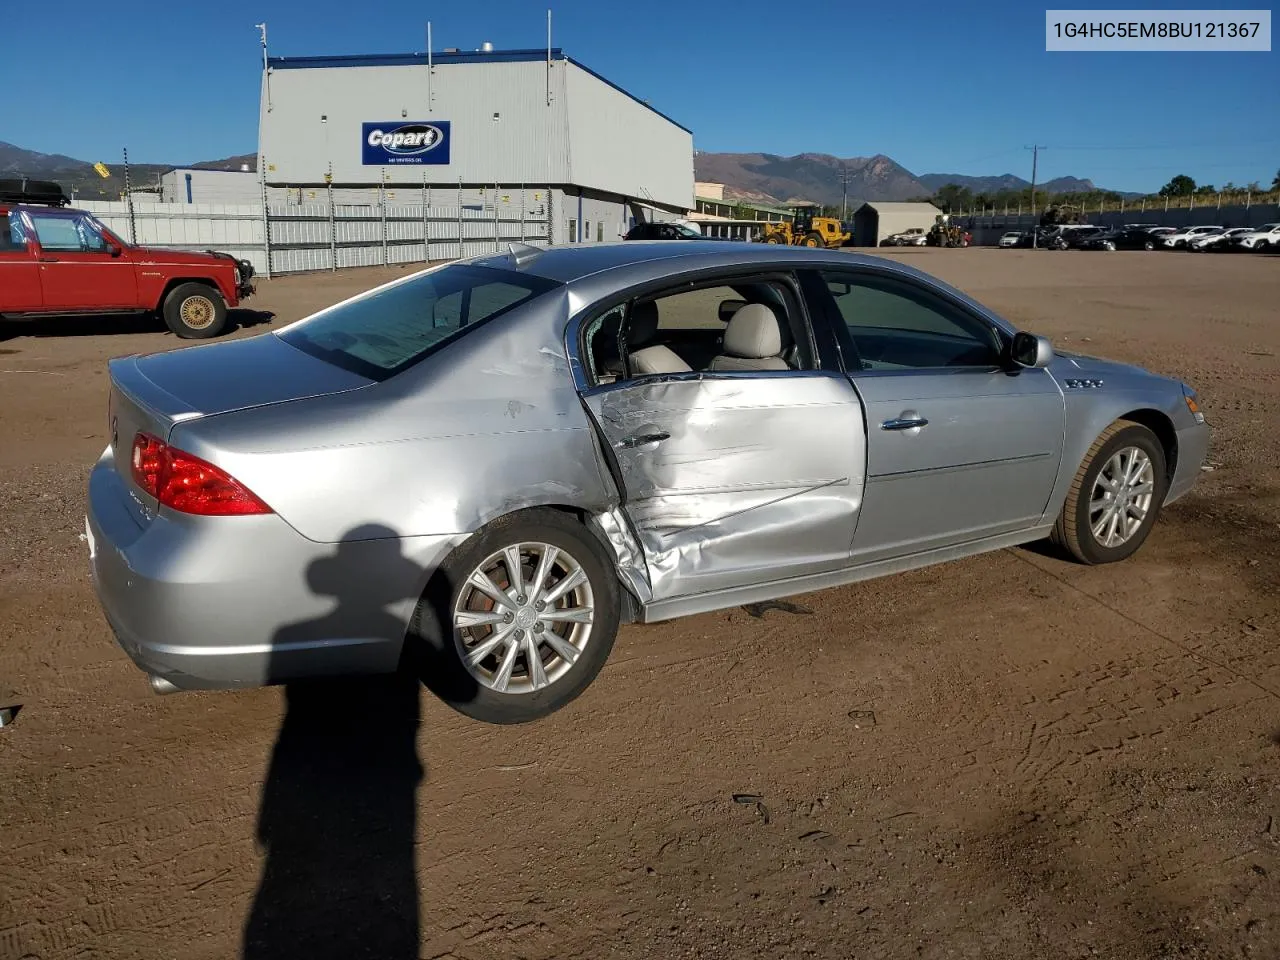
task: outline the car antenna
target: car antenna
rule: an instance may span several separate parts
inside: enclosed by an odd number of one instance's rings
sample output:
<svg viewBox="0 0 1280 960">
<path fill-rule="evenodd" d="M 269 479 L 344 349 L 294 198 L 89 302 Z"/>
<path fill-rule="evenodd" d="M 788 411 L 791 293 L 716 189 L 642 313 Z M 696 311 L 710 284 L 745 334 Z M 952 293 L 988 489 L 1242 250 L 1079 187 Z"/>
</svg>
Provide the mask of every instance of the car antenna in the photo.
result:
<svg viewBox="0 0 1280 960">
<path fill-rule="evenodd" d="M 545 253 L 545 249 L 521 242 L 510 242 L 508 246 L 508 254 L 514 266 L 519 268 Z"/>
</svg>

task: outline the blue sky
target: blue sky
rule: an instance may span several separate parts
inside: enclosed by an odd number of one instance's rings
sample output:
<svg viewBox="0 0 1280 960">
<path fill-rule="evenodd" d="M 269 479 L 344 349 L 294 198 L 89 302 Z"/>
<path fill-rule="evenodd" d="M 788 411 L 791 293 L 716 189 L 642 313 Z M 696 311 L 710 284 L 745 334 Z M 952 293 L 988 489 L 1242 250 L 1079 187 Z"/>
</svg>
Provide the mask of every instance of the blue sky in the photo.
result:
<svg viewBox="0 0 1280 960">
<path fill-rule="evenodd" d="M 1081 175 L 1113 189 L 1153 190 L 1181 171 L 1201 182 L 1270 183 L 1280 165 L 1280 53 L 1045 53 L 1043 4 L 1012 0 L 872 4 L 823 0 L 616 3 L 554 0 L 554 44 L 694 130 L 696 148 L 709 151 L 824 152 L 846 157 L 885 153 L 915 173 L 1030 174 L 1029 143 L 1044 144 L 1039 179 Z M 0 65 L 2 89 L 25 91 L 0 103 L 0 139 L 41 151 L 117 163 L 123 145 L 138 162 L 184 163 L 255 151 L 260 64 L 256 22 L 267 21 L 272 54 L 301 55 L 421 51 L 427 18 L 432 21 L 436 47 L 476 48 L 486 39 L 500 48 L 543 46 L 547 3 L 494 0 L 354 3 L 346 0 L 91 3 L 86 0 L 47 0 L 39 5 L 39 21 L 61 25 L 57 40 L 9 41 Z"/>
</svg>

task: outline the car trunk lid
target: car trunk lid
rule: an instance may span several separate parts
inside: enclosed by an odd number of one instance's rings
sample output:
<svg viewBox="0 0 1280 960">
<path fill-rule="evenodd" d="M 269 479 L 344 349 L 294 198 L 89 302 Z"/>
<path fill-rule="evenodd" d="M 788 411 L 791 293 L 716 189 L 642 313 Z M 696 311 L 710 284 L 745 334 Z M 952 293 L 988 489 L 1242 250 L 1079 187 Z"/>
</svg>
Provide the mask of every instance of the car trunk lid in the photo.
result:
<svg viewBox="0 0 1280 960">
<path fill-rule="evenodd" d="M 133 481 L 130 465 L 135 435 L 142 432 L 167 441 L 174 426 L 181 422 L 247 409 L 353 390 L 371 385 L 374 381 L 324 362 L 292 347 L 271 333 L 255 337 L 185 348 L 161 354 L 118 358 L 110 361 L 109 435 L 114 458 L 133 498 L 135 517 L 143 526 L 153 518 L 157 503 Z"/>
</svg>

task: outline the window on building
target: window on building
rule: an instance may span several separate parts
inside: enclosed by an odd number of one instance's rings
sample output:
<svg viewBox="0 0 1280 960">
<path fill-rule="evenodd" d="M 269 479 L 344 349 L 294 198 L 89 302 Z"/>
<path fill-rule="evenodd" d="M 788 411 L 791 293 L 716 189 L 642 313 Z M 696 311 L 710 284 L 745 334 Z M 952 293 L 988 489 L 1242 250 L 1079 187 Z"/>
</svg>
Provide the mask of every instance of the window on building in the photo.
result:
<svg viewBox="0 0 1280 960">
<path fill-rule="evenodd" d="M 584 229 L 582 238 L 584 242 L 589 242 L 591 234 L 591 221 L 584 221 Z"/>
<path fill-rule="evenodd" d="M 577 220 L 572 218 L 568 220 L 568 224 L 566 242 L 571 243 L 577 242 Z"/>
<path fill-rule="evenodd" d="M 603 221 L 597 222 L 596 237 L 597 242 L 603 242 Z"/>
</svg>

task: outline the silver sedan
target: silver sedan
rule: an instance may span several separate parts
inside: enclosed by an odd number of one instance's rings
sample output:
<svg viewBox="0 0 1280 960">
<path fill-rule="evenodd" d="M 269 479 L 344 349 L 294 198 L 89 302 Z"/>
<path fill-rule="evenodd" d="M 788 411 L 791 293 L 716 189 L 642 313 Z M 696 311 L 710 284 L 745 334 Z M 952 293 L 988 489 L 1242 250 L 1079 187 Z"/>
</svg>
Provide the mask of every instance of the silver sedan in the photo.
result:
<svg viewBox="0 0 1280 960">
<path fill-rule="evenodd" d="M 811 591 L 1048 537 L 1083 564 L 1124 560 L 1145 541 L 1162 507 L 1191 489 L 1206 451 L 1209 430 L 1190 386 L 1131 366 L 1055 351 L 1048 340 L 1020 330 L 952 287 L 903 264 L 843 252 L 691 241 L 679 244 L 633 242 L 542 250 L 514 245 L 508 252 L 434 268 L 379 287 L 266 335 L 110 362 L 110 442 L 90 475 L 86 528 L 95 585 L 115 636 L 158 691 L 256 686 L 314 676 L 414 669 L 455 709 L 489 722 L 525 722 L 560 708 L 582 692 L 604 665 L 620 623 L 661 620 Z"/>
</svg>

